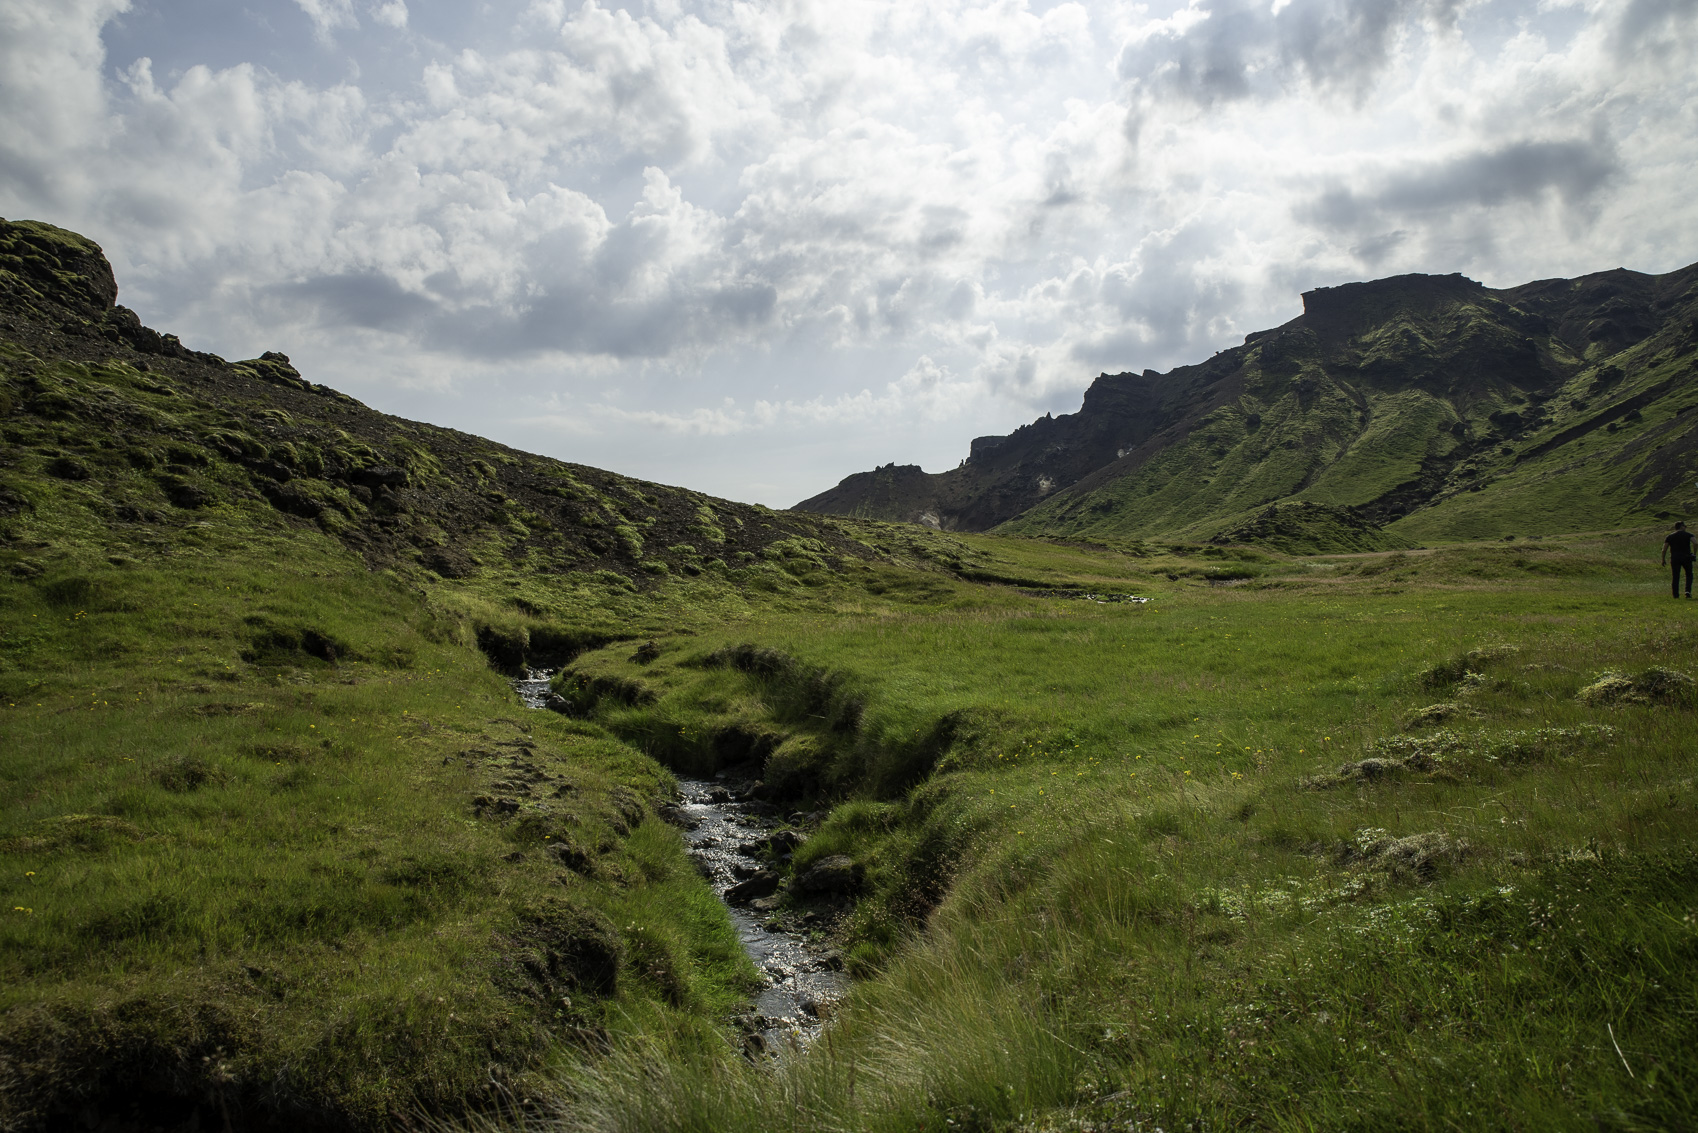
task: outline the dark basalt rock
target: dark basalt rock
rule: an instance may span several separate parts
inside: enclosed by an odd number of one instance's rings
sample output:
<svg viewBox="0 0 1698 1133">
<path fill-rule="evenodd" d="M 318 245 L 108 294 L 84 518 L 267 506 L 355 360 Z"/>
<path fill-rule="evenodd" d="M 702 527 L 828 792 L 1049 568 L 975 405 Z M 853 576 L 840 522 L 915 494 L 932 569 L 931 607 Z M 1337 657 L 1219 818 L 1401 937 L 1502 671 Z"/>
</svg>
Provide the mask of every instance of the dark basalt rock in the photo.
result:
<svg viewBox="0 0 1698 1133">
<path fill-rule="evenodd" d="M 746 903 L 757 898 L 767 897 L 776 892 L 780 883 L 780 877 L 771 871 L 761 870 L 745 880 L 729 888 L 725 894 L 725 900 L 732 904 Z"/>
<path fill-rule="evenodd" d="M 862 868 L 846 855 L 831 855 L 816 862 L 794 880 L 794 888 L 803 893 L 836 893 L 849 892 L 859 887 L 862 877 Z"/>
</svg>

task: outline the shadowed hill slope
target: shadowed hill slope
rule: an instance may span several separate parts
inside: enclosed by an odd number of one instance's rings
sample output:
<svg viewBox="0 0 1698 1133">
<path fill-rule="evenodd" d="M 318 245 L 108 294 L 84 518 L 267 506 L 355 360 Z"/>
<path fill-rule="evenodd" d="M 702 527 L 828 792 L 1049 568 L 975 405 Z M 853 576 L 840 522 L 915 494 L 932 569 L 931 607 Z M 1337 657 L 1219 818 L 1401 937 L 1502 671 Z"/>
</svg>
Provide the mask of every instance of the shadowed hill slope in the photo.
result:
<svg viewBox="0 0 1698 1133">
<path fill-rule="evenodd" d="M 232 363 L 144 327 L 132 311 L 116 305 L 117 285 L 100 249 L 81 236 L 40 223 L 0 221 L 0 335 L 6 371 L 0 401 L 10 451 L 0 466 L 0 516 L 45 504 L 36 484 L 56 480 L 103 520 L 136 529 L 180 527 L 223 505 L 269 504 L 273 524 L 328 532 L 376 567 L 424 568 L 443 578 L 468 578 L 496 565 L 514 565 L 542 577 L 594 577 L 608 571 L 634 583 L 750 563 L 789 539 L 818 541 L 818 549 L 865 557 L 865 546 L 847 539 L 828 521 L 735 503 L 523 452 L 468 434 L 382 414 L 339 392 L 307 382 L 280 352 Z"/>
<path fill-rule="evenodd" d="M 1380 543 L 1576 530 L 1681 513 L 1698 501 L 1687 476 L 1698 442 L 1686 410 L 1693 399 L 1698 340 L 1698 266 L 1659 276 L 1619 270 L 1495 291 L 1460 276 L 1408 276 L 1306 292 L 1304 314 L 1194 367 L 1099 377 L 1076 414 L 1038 420 L 1006 438 L 982 438 L 961 468 L 932 476 L 895 468 L 854 476 L 797 508 L 921 522 L 954 529 L 1073 536 L 1245 537 L 1282 527 L 1267 510 L 1287 502 L 1350 510 L 1345 527 L 1392 527 Z M 874 490 L 895 479 L 901 490 Z"/>
</svg>

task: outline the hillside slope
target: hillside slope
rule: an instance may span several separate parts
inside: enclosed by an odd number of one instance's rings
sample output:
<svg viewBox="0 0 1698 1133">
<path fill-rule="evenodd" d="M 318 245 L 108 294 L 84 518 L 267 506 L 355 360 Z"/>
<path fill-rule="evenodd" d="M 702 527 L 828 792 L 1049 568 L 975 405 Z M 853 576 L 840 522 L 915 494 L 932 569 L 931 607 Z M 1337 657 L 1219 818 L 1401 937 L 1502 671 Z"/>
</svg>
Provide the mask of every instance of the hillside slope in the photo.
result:
<svg viewBox="0 0 1698 1133">
<path fill-rule="evenodd" d="M 1686 474 L 1698 441 L 1685 410 L 1693 402 L 1698 341 L 1697 265 L 1658 277 L 1622 270 L 1495 291 L 1460 276 L 1407 276 L 1304 293 L 1304 314 L 1194 367 L 1099 377 L 1076 414 L 1038 420 L 1004 439 L 980 438 L 963 467 L 933 476 L 895 467 L 853 477 L 797 508 L 923 522 L 947 528 L 1069 536 L 1283 539 L 1294 550 L 1339 530 L 1368 545 L 1578 530 L 1681 513 L 1698 501 Z"/>
<path fill-rule="evenodd" d="M 748 565 L 789 540 L 816 541 L 815 549 L 865 557 L 869 552 L 830 522 L 717 499 L 519 451 L 469 434 L 385 415 L 325 386 L 309 383 L 280 352 L 231 364 L 143 326 L 133 312 L 116 304 L 117 285 L 97 245 L 44 223 L 0 221 L 0 345 L 6 370 L 0 403 L 9 449 L 0 462 L 0 517 L 47 504 L 40 485 L 51 484 L 97 516 L 136 534 L 174 529 L 233 507 L 271 529 L 325 532 L 378 568 L 424 569 L 437 578 L 468 579 L 521 571 L 531 577 L 635 584 Z"/>
</svg>

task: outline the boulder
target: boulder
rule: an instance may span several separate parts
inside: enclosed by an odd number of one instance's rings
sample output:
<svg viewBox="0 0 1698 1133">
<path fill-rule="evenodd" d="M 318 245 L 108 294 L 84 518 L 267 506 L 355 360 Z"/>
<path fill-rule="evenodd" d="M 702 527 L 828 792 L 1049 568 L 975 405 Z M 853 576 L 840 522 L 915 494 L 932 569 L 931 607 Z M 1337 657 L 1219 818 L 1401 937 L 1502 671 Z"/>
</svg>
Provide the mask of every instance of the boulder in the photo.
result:
<svg viewBox="0 0 1698 1133">
<path fill-rule="evenodd" d="M 826 857 L 816 862 L 795 879 L 795 887 L 803 893 L 837 893 L 850 891 L 859 887 L 862 875 L 862 868 L 846 855 L 839 854 Z"/>
</svg>

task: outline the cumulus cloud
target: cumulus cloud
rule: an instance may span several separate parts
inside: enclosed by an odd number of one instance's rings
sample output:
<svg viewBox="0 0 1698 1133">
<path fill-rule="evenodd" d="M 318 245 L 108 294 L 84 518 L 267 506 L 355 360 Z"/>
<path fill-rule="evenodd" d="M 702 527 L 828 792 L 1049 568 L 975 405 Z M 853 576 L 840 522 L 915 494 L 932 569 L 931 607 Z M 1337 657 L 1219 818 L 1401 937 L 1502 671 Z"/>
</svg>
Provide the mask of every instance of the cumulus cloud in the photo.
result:
<svg viewBox="0 0 1698 1133">
<path fill-rule="evenodd" d="M 377 23 L 396 30 L 404 29 L 408 25 L 409 11 L 404 0 L 384 0 L 371 6 L 371 18 Z"/>
<path fill-rule="evenodd" d="M 1498 284 L 1621 264 L 1662 271 L 1694 258 L 1698 11 L 1686 0 L 1590 0 L 1575 8 L 1524 0 L 1188 0 L 1182 5 L 866 0 L 776 5 L 495 0 L 463 18 L 393 0 L 254 0 L 260 18 L 301 28 L 301 51 L 238 62 L 153 61 L 141 47 L 108 57 L 102 39 L 128 0 L 15 0 L 0 10 L 0 210 L 85 229 L 109 247 L 130 301 L 152 321 L 230 355 L 278 347 L 387 409 L 435 413 L 483 430 L 556 428 L 561 453 L 746 494 L 774 479 L 747 469 L 808 436 L 823 455 L 784 490 L 799 497 L 908 443 L 915 459 L 952 464 L 969 437 L 1071 405 L 1094 373 L 1183 363 L 1296 313 L 1298 290 L 1378 273 L 1464 270 Z"/>
</svg>

